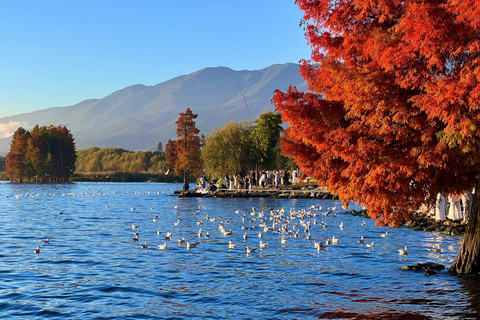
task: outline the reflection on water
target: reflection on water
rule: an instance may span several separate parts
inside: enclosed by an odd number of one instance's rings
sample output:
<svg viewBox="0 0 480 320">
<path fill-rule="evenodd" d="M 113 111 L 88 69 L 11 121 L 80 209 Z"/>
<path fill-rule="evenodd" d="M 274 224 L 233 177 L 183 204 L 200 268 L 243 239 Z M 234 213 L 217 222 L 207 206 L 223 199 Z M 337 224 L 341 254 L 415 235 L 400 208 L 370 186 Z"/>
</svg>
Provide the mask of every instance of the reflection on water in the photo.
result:
<svg viewBox="0 0 480 320">
<path fill-rule="evenodd" d="M 427 277 L 421 273 L 400 271 L 402 265 L 430 261 L 448 265 L 455 259 L 462 237 L 452 237 L 441 234 L 415 231 L 406 228 L 390 229 L 375 227 L 373 221 L 343 214 L 340 202 L 329 200 L 313 200 L 178 198 L 171 195 L 180 185 L 145 183 L 78 183 L 66 185 L 15 185 L 0 183 L 0 194 L 2 205 L 0 242 L 0 272 L 2 280 L 0 291 L 0 307 L 2 318 L 126 318 L 173 319 L 196 318 L 203 319 L 248 318 L 267 319 L 473 319 L 478 317 L 480 294 L 478 279 L 474 277 L 458 277 L 443 271 Z M 274 224 L 270 210 L 285 208 L 285 218 L 294 209 L 290 219 L 276 222 L 278 229 L 283 223 L 290 233 L 285 244 L 281 243 L 282 233 L 262 230 Z M 335 236 L 340 242 L 319 251 L 314 247 L 314 241 L 324 241 Z M 177 238 L 184 238 L 199 245 L 191 250 L 177 244 Z M 167 250 L 159 250 L 157 245 L 164 243 L 167 232 L 174 233 Z M 132 224 L 139 225 L 139 242 L 133 242 Z M 439 254 L 426 249 L 438 243 L 444 252 Z M 218 226 L 222 221 L 224 230 L 232 229 L 232 236 L 224 236 Z M 357 241 L 363 235 L 366 243 L 376 242 L 372 249 Z M 397 250 L 408 246 L 408 256 L 400 256 Z M 246 246 L 257 248 L 255 253 L 246 255 Z M 305 227 L 309 222 L 311 239 L 307 239 Z M 211 237 L 197 236 L 200 228 Z M 259 240 L 270 245 L 259 249 Z M 42 249 L 38 255 L 33 252 L 38 244 Z M 229 239 L 237 246 L 229 250 Z M 301 217 L 300 209 L 311 214 Z M 148 240 L 148 249 L 139 247 Z M 333 212 L 324 217 L 328 207 Z M 157 223 L 153 218 L 157 213 L 160 217 Z M 388 229 L 388 237 L 380 237 Z M 50 237 L 50 244 L 41 243 Z M 312 205 L 323 209 L 314 210 Z"/>
</svg>

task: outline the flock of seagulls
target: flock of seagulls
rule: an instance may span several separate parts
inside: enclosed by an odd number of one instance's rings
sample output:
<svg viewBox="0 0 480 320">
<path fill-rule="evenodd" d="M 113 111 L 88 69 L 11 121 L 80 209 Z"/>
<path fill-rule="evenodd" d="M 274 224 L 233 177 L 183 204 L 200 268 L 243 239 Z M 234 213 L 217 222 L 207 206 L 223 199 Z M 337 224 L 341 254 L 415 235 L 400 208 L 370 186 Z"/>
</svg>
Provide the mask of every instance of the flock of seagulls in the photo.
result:
<svg viewBox="0 0 480 320">
<path fill-rule="evenodd" d="M 171 225 L 167 225 L 157 212 L 150 220 L 160 226 L 156 231 L 157 237 L 164 237 L 162 242 L 154 246 L 163 251 L 177 247 L 170 244 L 175 241 L 178 246 L 191 250 L 206 243 L 211 239 L 217 239 L 228 238 L 224 246 L 230 250 L 243 250 L 248 255 L 255 253 L 258 249 L 262 250 L 270 247 L 287 246 L 294 239 L 306 239 L 315 249 L 319 253 L 331 245 L 337 245 L 342 242 L 342 237 L 333 236 L 329 237 L 327 231 L 323 234 L 321 230 L 335 230 L 337 236 L 348 227 L 344 221 L 337 223 L 328 218 L 338 218 L 335 207 L 329 207 L 325 210 L 318 204 L 301 209 L 291 208 L 252 208 L 248 210 L 235 210 L 235 217 L 230 214 L 228 219 L 222 215 L 216 215 L 203 206 L 188 208 L 188 202 L 183 210 L 177 205 L 173 207 L 177 220 Z M 152 250 L 149 242 L 155 242 L 155 239 L 143 239 L 140 243 L 140 233 L 149 235 L 151 230 L 147 230 L 148 225 L 141 229 L 143 218 L 141 224 L 131 223 L 131 230 L 134 231 L 131 241 L 138 244 L 141 249 Z M 361 235 L 357 241 L 363 247 L 375 249 L 375 241 L 367 242 L 367 238 L 387 238 L 391 235 L 386 231 L 386 233 Z M 439 255 L 443 250 L 436 244 L 426 249 Z M 398 249 L 398 255 L 407 256 L 409 252 L 407 245 L 402 249 Z M 134 218 L 139 212 L 134 206 L 130 208 Z M 50 237 L 40 241 L 45 245 L 50 245 Z M 33 252 L 38 255 L 41 251 L 39 245 Z M 359 226 L 366 226 L 366 221 L 362 220 Z M 238 217 L 241 221 L 241 231 L 239 231 Z M 188 216 L 180 215 L 181 211 L 187 212 Z M 62 194 L 62 196 L 77 196 L 74 194 Z M 314 228 L 322 228 L 318 231 L 312 232 Z M 194 225 L 198 226 L 198 231 L 194 231 Z M 188 224 L 187 232 L 183 224 Z M 17 194 L 16 199 L 24 196 Z M 106 210 L 110 210 L 110 206 L 105 206 Z M 209 212 L 203 217 L 202 212 Z M 160 229 L 169 231 L 163 233 Z M 62 210 L 57 214 L 64 214 Z M 156 207 L 150 207 L 152 211 Z M 218 233 L 214 230 L 218 229 Z"/>
<path fill-rule="evenodd" d="M 174 209 L 177 216 L 176 221 L 171 225 L 164 224 L 158 214 L 153 217 L 152 222 L 160 222 L 161 228 L 170 230 L 164 234 L 160 229 L 156 231 L 157 236 L 162 234 L 163 242 L 157 245 L 158 249 L 164 251 L 177 247 L 170 244 L 175 241 L 179 247 L 185 246 L 187 250 L 191 250 L 208 242 L 211 238 L 216 240 L 225 238 L 225 247 L 231 250 L 243 250 L 248 255 L 255 253 L 258 249 L 262 250 L 272 246 L 284 246 L 294 239 L 307 239 L 319 253 L 331 245 L 338 245 L 342 240 L 334 235 L 329 237 L 321 232 L 315 232 L 316 236 L 313 240 L 312 234 L 313 228 L 321 228 L 325 230 L 338 230 L 337 234 L 347 228 L 346 222 L 342 221 L 337 225 L 326 217 L 337 218 L 337 214 L 333 213 L 337 207 L 330 207 L 325 210 L 319 205 L 313 206 L 298 210 L 294 208 L 287 209 L 259 208 L 254 207 L 247 211 L 235 210 L 235 216 L 227 218 L 223 215 L 215 216 L 213 212 L 208 210 L 203 206 L 188 210 L 182 210 L 190 216 L 181 216 L 179 206 L 175 205 Z M 376 241 L 367 242 L 365 236 L 361 235 L 356 241 L 361 245 L 374 250 Z M 374 235 L 368 235 L 369 238 L 387 238 L 391 235 L 387 232 Z M 398 249 L 398 255 L 408 256 L 408 246 L 403 249 Z M 131 241 L 139 242 L 139 230 L 136 230 Z M 428 249 L 433 252 L 440 253 L 441 249 L 436 245 Z M 143 249 L 149 249 L 147 240 L 139 246 Z M 140 228 L 138 224 L 132 223 L 132 230 Z M 238 225 L 239 217 L 241 221 L 241 232 Z M 359 226 L 366 226 L 366 222 L 362 221 Z M 268 235 L 269 242 L 263 240 Z M 209 212 L 204 216 L 200 213 Z M 198 231 L 194 231 L 196 226 L 198 227 Z M 218 233 L 214 231 L 218 228 Z"/>
</svg>

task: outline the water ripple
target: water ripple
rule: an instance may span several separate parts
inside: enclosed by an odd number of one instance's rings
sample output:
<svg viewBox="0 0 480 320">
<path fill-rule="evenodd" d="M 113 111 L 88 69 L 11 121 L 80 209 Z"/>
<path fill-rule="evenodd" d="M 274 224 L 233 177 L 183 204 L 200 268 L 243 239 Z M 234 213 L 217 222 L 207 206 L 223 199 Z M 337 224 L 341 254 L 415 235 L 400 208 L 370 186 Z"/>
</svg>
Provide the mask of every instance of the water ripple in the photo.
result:
<svg viewBox="0 0 480 320">
<path fill-rule="evenodd" d="M 361 226 L 362 218 L 343 214 L 338 201 L 307 199 L 246 199 L 178 198 L 171 195 L 180 185 L 149 183 L 79 183 L 64 185 L 17 185 L 0 182 L 0 193 L 4 210 L 0 218 L 1 225 L 0 272 L 3 281 L 0 290 L 0 307 L 2 318 L 32 319 L 37 318 L 154 319 L 273 319 L 475 319 L 480 309 L 480 287 L 476 277 L 456 277 L 444 271 L 426 278 L 420 273 L 400 271 L 401 265 L 429 261 L 448 265 L 453 261 L 461 243 L 461 237 L 449 237 L 440 233 L 416 232 L 405 228 L 391 229 L 377 228 L 369 218 L 366 226 Z M 267 225 L 270 209 L 307 209 L 313 205 L 338 208 L 329 216 L 316 218 L 327 222 L 328 228 L 311 227 L 312 240 L 305 239 L 299 218 L 293 219 L 301 233 L 299 238 L 289 238 L 286 245 L 280 243 L 281 233 L 266 232 L 261 241 L 271 243 L 267 248 L 259 248 L 260 219 L 250 214 L 252 207 L 264 211 Z M 341 240 L 319 252 L 313 248 L 313 240 L 322 241 L 333 236 Z M 191 250 L 177 245 L 176 239 L 183 237 L 199 245 Z M 174 232 L 168 250 L 157 249 L 167 232 Z M 445 251 L 440 255 L 434 255 L 425 248 L 439 243 Z M 132 224 L 140 225 L 140 241 L 133 242 Z M 223 236 L 217 226 L 222 220 L 226 229 L 232 229 L 232 236 Z M 356 242 L 361 234 L 368 243 L 375 241 L 375 248 L 369 248 Z M 397 250 L 408 245 L 409 256 L 399 256 Z M 198 237 L 199 228 L 210 233 L 210 238 Z M 246 255 L 246 245 L 258 249 L 254 254 Z M 228 249 L 228 240 L 236 244 L 236 248 Z M 41 253 L 37 255 L 32 250 L 40 245 Z M 242 226 L 247 227 L 255 226 L 255 230 L 242 230 Z M 389 238 L 379 237 L 389 229 Z M 147 240 L 149 249 L 139 248 Z M 152 220 L 155 214 L 159 215 L 159 223 Z M 41 242 L 50 237 L 49 245 Z M 338 227 L 344 221 L 344 230 Z M 246 231 L 249 239 L 243 240 Z"/>
</svg>

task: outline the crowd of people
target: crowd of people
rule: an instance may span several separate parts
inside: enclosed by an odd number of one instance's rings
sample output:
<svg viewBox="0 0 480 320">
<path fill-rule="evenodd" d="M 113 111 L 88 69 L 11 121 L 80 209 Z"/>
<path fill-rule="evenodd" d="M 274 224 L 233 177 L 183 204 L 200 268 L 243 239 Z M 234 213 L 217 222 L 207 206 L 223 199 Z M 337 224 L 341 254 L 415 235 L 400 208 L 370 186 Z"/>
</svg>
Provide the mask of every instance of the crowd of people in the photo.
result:
<svg viewBox="0 0 480 320">
<path fill-rule="evenodd" d="M 441 193 L 437 194 L 437 200 L 435 205 L 430 211 L 430 215 L 438 221 L 443 221 L 447 219 L 454 220 L 460 220 L 467 221 L 469 217 L 471 211 L 473 199 L 473 191 L 471 192 L 467 192 L 459 196 L 453 195 L 449 195 L 447 196 Z"/>
<path fill-rule="evenodd" d="M 291 173 L 288 169 L 286 170 L 271 170 L 273 171 L 266 170 L 264 171 L 254 170 L 245 175 L 236 173 L 231 176 L 227 175 L 223 178 L 216 180 L 209 181 L 209 180 L 204 173 L 200 178 L 196 190 L 198 192 L 210 192 L 215 191 L 218 189 L 242 189 L 251 190 L 255 187 L 260 188 L 277 188 L 281 186 L 286 186 L 300 182 L 301 173 L 298 169 L 294 169 Z"/>
</svg>

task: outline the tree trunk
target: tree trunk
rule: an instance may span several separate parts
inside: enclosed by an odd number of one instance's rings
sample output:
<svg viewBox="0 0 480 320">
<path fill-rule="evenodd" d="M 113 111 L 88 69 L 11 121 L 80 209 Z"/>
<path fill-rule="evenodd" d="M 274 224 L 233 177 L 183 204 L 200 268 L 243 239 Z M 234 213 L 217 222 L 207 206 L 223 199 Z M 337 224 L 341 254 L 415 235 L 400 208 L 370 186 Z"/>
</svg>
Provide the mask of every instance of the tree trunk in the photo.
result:
<svg viewBox="0 0 480 320">
<path fill-rule="evenodd" d="M 189 173 L 188 171 L 184 171 L 184 175 L 183 190 L 186 191 L 189 189 Z"/>
<path fill-rule="evenodd" d="M 480 275 L 480 180 L 477 180 L 475 187 L 475 193 L 473 196 L 473 200 L 472 207 L 462 245 L 458 254 L 454 262 L 450 268 L 449 272 L 461 274 L 469 274 Z"/>
</svg>

